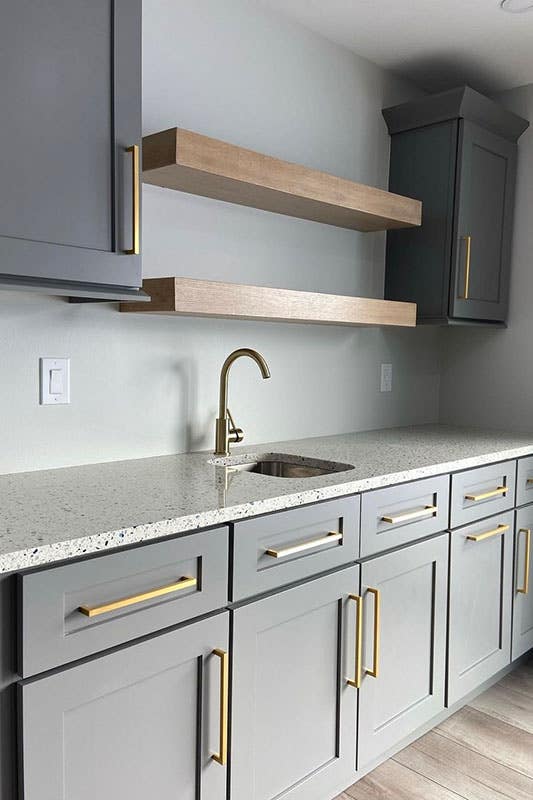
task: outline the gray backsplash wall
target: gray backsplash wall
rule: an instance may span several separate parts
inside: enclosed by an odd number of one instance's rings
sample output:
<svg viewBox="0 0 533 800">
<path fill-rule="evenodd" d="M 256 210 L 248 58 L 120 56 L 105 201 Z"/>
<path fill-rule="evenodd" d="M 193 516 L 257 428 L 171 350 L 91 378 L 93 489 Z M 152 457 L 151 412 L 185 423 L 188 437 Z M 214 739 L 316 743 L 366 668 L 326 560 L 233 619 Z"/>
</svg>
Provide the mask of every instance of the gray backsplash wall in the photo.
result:
<svg viewBox="0 0 533 800">
<path fill-rule="evenodd" d="M 114 304 L 70 306 L 65 300 L 21 293 L 0 293 L 0 473 L 169 453 L 211 447 L 220 367 L 224 356 L 237 346 L 253 346 L 266 355 L 273 379 L 262 382 L 254 364 L 243 362 L 234 365 L 230 388 L 230 406 L 249 443 L 437 420 L 439 391 L 438 332 L 431 330 L 400 331 L 121 315 Z M 177 125 L 363 182 L 387 187 L 389 139 L 379 109 L 417 95 L 416 90 L 365 60 L 280 17 L 266 13 L 247 0 L 144 0 L 144 133 Z M 352 232 L 147 186 L 143 188 L 145 276 L 181 275 L 310 290 L 381 296 L 384 270 L 384 235 Z M 38 357 L 70 355 L 72 388 L 70 406 L 38 406 Z M 379 394 L 379 363 L 394 363 L 394 391 L 390 394 Z"/>
<path fill-rule="evenodd" d="M 459 328 L 447 331 L 443 346 L 443 371 L 441 379 L 441 421 L 448 423 L 533 431 L 533 189 L 533 128 L 530 127 L 519 141 L 519 152 L 512 262 L 509 324 L 506 330 Z M 503 93 L 498 99 L 510 109 L 533 122 L 533 84 Z"/>
</svg>

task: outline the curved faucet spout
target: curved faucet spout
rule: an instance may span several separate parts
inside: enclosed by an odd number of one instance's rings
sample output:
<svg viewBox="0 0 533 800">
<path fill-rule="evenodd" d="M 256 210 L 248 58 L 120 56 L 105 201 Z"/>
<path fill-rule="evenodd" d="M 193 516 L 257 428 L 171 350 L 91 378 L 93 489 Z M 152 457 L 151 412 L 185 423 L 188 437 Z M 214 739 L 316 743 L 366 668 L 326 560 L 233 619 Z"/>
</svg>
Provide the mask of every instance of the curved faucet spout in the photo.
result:
<svg viewBox="0 0 533 800">
<path fill-rule="evenodd" d="M 229 442 L 241 442 L 244 434 L 241 429 L 236 427 L 228 409 L 228 385 L 229 371 L 233 363 L 241 357 L 248 357 L 255 361 L 261 372 L 263 380 L 271 377 L 268 365 L 263 356 L 255 350 L 248 348 L 239 348 L 231 353 L 224 362 L 221 369 L 220 380 L 219 405 L 219 413 L 216 423 L 215 455 L 229 455 Z M 228 417 L 232 428 L 228 431 Z"/>
</svg>

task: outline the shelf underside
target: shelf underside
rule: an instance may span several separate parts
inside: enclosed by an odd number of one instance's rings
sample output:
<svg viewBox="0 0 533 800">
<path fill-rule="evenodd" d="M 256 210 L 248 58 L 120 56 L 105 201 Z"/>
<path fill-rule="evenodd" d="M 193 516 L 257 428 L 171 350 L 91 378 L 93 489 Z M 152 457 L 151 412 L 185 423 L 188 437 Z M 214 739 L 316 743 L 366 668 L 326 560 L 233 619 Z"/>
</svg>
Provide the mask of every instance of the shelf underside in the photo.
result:
<svg viewBox="0 0 533 800">
<path fill-rule="evenodd" d="M 360 326 L 381 326 L 412 327 L 416 326 L 416 304 L 403 302 L 262 287 L 176 277 L 145 279 L 143 289 L 151 298 L 150 303 L 121 303 L 121 311 L 150 314 L 192 316 L 301 323 Z"/>
<path fill-rule="evenodd" d="M 173 128 L 143 138 L 143 182 L 150 184 L 345 228 L 363 231 L 374 231 L 417 226 L 421 225 L 421 205 L 419 201 L 284 161 L 179 128 Z"/>
</svg>

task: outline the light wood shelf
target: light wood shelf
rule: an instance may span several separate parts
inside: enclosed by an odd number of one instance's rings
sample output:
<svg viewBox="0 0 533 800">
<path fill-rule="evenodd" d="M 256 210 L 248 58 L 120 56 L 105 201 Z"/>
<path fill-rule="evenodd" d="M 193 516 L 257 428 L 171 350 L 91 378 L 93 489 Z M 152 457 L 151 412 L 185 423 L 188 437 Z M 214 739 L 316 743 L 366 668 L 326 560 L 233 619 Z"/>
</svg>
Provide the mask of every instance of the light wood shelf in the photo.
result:
<svg viewBox="0 0 533 800">
<path fill-rule="evenodd" d="M 143 181 L 147 183 L 291 216 L 361 231 L 375 231 L 421 225 L 421 202 L 281 160 L 176 127 L 143 138 Z"/>
<path fill-rule="evenodd" d="M 253 286 L 177 277 L 147 279 L 143 280 L 143 290 L 151 296 L 151 303 L 121 303 L 121 312 L 225 318 L 268 321 L 357 326 L 385 326 L 414 327 L 416 323 L 416 304 L 403 302 Z"/>
</svg>

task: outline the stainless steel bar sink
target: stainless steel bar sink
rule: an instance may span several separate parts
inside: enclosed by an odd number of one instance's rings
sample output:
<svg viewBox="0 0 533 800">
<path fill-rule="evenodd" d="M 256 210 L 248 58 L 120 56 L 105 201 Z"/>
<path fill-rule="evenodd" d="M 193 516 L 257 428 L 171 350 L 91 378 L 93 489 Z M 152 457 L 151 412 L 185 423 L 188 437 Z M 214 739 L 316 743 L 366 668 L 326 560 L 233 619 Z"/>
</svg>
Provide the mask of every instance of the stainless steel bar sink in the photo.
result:
<svg viewBox="0 0 533 800">
<path fill-rule="evenodd" d="M 297 479 L 309 477 L 316 477 L 345 471 L 353 469 L 352 465 L 285 454 L 253 454 L 240 459 L 236 456 L 228 458 L 216 458 L 210 459 L 210 463 L 216 466 L 224 466 L 229 471 L 245 472 L 279 478 L 288 478 Z"/>
</svg>

